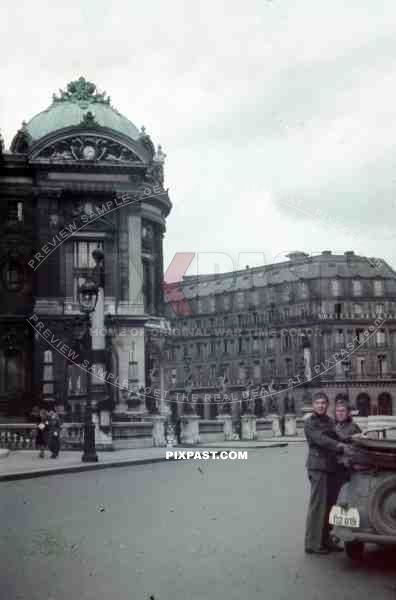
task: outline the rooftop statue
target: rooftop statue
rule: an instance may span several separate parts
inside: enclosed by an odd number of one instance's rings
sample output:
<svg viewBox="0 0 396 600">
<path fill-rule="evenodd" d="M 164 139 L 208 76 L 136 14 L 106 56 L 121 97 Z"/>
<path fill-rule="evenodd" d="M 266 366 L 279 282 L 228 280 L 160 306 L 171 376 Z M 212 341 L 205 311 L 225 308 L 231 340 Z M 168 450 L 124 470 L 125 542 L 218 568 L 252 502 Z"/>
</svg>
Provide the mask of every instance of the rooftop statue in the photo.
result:
<svg viewBox="0 0 396 600">
<path fill-rule="evenodd" d="M 158 145 L 158 147 L 153 159 L 156 162 L 163 164 L 165 160 L 166 156 L 167 155 L 163 152 L 162 147 L 161 145 Z"/>
<path fill-rule="evenodd" d="M 79 103 L 100 103 L 110 105 L 110 97 L 105 95 L 107 93 L 97 91 L 96 85 L 93 83 L 88 81 L 83 77 L 78 78 L 80 79 L 70 82 L 67 86 L 66 91 L 59 89 L 59 96 L 53 93 L 53 101 L 58 102 L 69 101 Z"/>
</svg>

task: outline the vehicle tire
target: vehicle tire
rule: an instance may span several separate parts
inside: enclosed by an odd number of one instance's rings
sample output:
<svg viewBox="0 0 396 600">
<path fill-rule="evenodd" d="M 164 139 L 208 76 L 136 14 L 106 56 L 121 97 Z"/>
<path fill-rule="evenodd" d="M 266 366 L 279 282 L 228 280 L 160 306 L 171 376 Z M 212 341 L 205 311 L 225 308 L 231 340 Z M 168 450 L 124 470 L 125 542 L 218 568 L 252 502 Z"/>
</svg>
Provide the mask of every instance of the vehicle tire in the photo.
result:
<svg viewBox="0 0 396 600">
<path fill-rule="evenodd" d="M 344 544 L 345 552 L 350 559 L 355 561 L 359 561 L 362 560 L 364 552 L 365 545 L 364 542 L 355 541 L 353 542 L 345 542 Z"/>
<path fill-rule="evenodd" d="M 396 475 L 383 480 L 374 491 L 373 495 L 370 497 L 368 509 L 370 522 L 376 531 L 381 534 L 396 536 Z"/>
</svg>

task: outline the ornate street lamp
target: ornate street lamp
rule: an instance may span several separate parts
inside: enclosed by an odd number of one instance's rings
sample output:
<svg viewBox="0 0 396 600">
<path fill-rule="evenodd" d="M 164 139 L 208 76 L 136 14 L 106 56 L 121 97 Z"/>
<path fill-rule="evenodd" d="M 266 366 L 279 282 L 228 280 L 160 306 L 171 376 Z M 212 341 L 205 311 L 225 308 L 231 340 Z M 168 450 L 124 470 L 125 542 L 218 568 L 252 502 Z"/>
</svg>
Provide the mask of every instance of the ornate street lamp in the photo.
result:
<svg viewBox="0 0 396 600">
<path fill-rule="evenodd" d="M 101 267 L 104 255 L 100 249 L 95 249 L 92 254 L 95 261 L 96 265 L 93 271 L 93 278 L 86 279 L 83 284 L 79 287 L 79 302 L 81 311 L 86 315 L 86 321 L 89 333 L 91 326 L 91 315 L 95 310 L 97 303 L 99 292 L 99 287 L 103 287 L 103 270 Z M 87 398 L 85 407 L 84 422 L 84 438 L 82 462 L 98 462 L 98 458 L 95 446 L 95 425 L 92 420 L 91 378 L 91 374 L 88 369 L 87 376 Z M 90 340 L 89 347 L 90 366 L 93 363 L 92 358 L 93 354 L 91 341 Z"/>
<path fill-rule="evenodd" d="M 184 358 L 184 390 L 188 399 L 183 407 L 184 414 L 195 414 L 194 406 L 187 396 L 191 395 L 193 386 L 192 375 L 192 357 L 187 354 Z"/>
<path fill-rule="evenodd" d="M 304 370 L 304 376 L 305 378 L 302 386 L 304 391 L 302 410 L 303 414 L 306 415 L 310 414 L 312 411 L 312 377 L 311 362 L 312 358 L 311 351 L 311 346 L 307 336 L 306 337 L 305 332 L 302 337 L 303 356 L 301 360 L 302 366 Z"/>
</svg>

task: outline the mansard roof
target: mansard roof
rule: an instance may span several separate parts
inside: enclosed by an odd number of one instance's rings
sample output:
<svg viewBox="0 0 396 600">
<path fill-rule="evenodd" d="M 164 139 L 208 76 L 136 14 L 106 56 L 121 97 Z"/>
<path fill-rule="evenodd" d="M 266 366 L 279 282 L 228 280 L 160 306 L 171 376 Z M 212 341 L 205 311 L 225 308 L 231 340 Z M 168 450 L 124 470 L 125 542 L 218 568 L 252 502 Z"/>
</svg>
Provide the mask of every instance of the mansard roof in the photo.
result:
<svg viewBox="0 0 396 600">
<path fill-rule="evenodd" d="M 328 250 L 319 255 L 311 256 L 301 253 L 292 253 L 288 261 L 226 273 L 195 276 L 185 276 L 179 284 L 167 284 L 166 288 L 172 295 L 172 300 L 176 302 L 184 297 L 193 298 L 198 295 L 202 297 L 220 293 L 233 292 L 265 287 L 267 286 L 326 278 L 362 278 L 377 279 L 390 278 L 396 280 L 396 273 L 383 259 L 366 257 L 357 255 L 350 251 L 342 255 L 334 255 Z"/>
</svg>

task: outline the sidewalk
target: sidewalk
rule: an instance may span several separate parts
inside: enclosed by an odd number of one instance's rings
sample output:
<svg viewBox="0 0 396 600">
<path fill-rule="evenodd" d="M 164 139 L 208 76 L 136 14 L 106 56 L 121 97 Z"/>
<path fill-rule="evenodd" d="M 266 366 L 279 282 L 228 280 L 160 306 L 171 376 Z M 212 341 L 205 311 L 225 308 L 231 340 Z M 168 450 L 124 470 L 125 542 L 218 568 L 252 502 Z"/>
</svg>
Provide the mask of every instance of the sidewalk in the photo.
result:
<svg viewBox="0 0 396 600">
<path fill-rule="evenodd" d="M 173 450 L 186 451 L 222 450 L 259 449 L 283 447 L 287 446 L 291 438 L 278 438 L 262 442 L 223 442 L 204 444 L 192 447 L 156 448 L 155 447 L 107 452 L 98 452 L 98 463 L 81 463 L 82 451 L 62 451 L 57 459 L 49 459 L 49 452 L 46 452 L 46 458 L 40 459 L 37 451 L 26 450 L 10 451 L 7 457 L 5 452 L 0 459 L 0 482 L 13 480 L 33 478 L 51 475 L 126 466 L 169 461 L 166 457 L 166 451 Z M 297 437 L 292 439 L 297 442 Z"/>
</svg>

